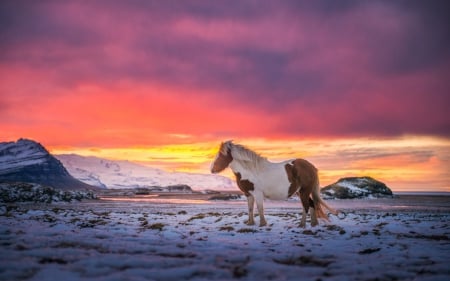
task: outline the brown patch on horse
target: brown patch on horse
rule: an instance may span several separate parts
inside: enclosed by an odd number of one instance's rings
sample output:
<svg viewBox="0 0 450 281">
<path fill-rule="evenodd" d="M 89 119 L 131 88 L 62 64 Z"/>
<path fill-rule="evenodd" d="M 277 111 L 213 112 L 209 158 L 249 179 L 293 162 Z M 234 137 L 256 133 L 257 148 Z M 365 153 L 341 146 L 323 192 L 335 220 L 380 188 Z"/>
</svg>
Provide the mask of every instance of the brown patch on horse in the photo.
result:
<svg viewBox="0 0 450 281">
<path fill-rule="evenodd" d="M 292 170 L 296 172 L 291 174 L 295 175 L 295 180 L 296 184 L 300 187 L 299 196 L 301 200 L 304 209 L 307 214 L 310 207 L 316 207 L 313 201 L 310 197 L 313 190 L 315 186 L 318 182 L 318 177 L 317 170 L 311 163 L 306 160 L 302 159 L 297 159 L 292 162 Z"/>
<path fill-rule="evenodd" d="M 242 180 L 242 178 L 240 173 L 235 173 L 237 184 L 239 188 L 246 196 L 251 196 L 250 191 L 253 191 L 254 189 L 254 185 L 251 181 L 247 180 Z"/>
<path fill-rule="evenodd" d="M 233 160 L 230 149 L 226 149 L 225 144 L 226 143 L 222 143 L 220 147 L 218 155 L 212 166 L 211 171 L 213 173 L 218 173 L 224 170 Z"/>
<path fill-rule="evenodd" d="M 295 193 L 298 191 L 299 186 L 297 182 L 297 175 L 296 170 L 295 170 L 293 165 L 289 164 L 287 164 L 286 163 L 285 168 L 289 182 L 290 182 L 290 184 L 288 192 L 288 197 L 290 197 Z"/>
<path fill-rule="evenodd" d="M 328 220 L 328 216 L 324 211 L 322 207 L 323 206 L 333 213 L 337 213 L 333 209 L 328 206 L 320 197 L 319 192 L 319 185 L 318 170 L 309 162 L 303 159 L 297 159 L 292 162 L 296 171 L 297 175 L 297 180 L 301 188 L 299 192 L 300 197 L 303 206 L 306 211 L 310 207 L 314 208 L 316 216 L 323 219 Z"/>
</svg>

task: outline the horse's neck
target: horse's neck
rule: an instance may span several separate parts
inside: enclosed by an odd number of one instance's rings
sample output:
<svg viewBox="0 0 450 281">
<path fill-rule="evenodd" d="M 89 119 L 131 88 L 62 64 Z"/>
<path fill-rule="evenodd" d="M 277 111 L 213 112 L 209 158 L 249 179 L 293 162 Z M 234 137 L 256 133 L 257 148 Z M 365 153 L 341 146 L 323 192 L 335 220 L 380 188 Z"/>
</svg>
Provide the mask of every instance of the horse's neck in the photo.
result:
<svg viewBox="0 0 450 281">
<path fill-rule="evenodd" d="M 263 172 L 269 166 L 270 162 L 263 158 L 261 158 L 254 162 L 253 161 L 238 159 L 233 159 L 233 160 L 230 164 L 230 166 L 231 170 L 235 173 L 257 174 Z"/>
</svg>

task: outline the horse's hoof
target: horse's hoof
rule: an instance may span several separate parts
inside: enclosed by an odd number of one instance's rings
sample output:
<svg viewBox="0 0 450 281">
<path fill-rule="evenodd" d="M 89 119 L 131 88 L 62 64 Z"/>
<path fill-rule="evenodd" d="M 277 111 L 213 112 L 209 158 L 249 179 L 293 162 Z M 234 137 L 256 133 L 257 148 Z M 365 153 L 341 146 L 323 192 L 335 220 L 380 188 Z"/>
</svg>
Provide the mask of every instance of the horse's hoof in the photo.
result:
<svg viewBox="0 0 450 281">
<path fill-rule="evenodd" d="M 255 225 L 255 222 L 253 221 L 246 221 L 245 224 L 248 225 Z"/>
<path fill-rule="evenodd" d="M 267 225 L 267 222 L 261 222 L 259 226 L 262 227 Z"/>
</svg>

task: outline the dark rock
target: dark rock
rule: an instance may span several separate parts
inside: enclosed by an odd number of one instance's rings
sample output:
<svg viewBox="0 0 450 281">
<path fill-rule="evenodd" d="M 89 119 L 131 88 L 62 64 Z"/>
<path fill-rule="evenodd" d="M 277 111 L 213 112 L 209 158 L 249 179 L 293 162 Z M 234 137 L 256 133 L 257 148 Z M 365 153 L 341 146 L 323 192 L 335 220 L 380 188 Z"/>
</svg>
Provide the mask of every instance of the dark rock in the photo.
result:
<svg viewBox="0 0 450 281">
<path fill-rule="evenodd" d="M 191 193 L 193 192 L 192 188 L 189 186 L 184 184 L 181 184 L 177 185 L 172 185 L 164 187 L 168 192 L 176 192 Z"/>
</svg>

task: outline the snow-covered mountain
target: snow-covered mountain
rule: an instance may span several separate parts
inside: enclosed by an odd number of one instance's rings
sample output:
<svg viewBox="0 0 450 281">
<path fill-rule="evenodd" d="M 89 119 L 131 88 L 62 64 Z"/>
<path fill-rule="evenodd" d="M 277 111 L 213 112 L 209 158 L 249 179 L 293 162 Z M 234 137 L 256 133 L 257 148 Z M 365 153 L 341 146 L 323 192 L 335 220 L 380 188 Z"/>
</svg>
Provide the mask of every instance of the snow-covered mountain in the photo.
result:
<svg viewBox="0 0 450 281">
<path fill-rule="evenodd" d="M 228 178 L 219 175 L 199 174 L 175 172 L 167 172 L 163 170 L 142 165 L 127 161 L 115 161 L 91 156 L 87 157 L 74 154 L 55 155 L 74 177 L 88 184 L 100 187 L 113 189 L 124 188 L 142 188 L 156 186 L 166 186 L 184 184 L 188 185 L 195 190 L 202 190 L 211 189 L 216 190 L 233 189 L 233 182 Z"/>
<path fill-rule="evenodd" d="M 72 177 L 60 162 L 47 151 L 41 144 L 31 140 L 24 139 L 20 139 L 15 142 L 0 142 L 0 181 L 17 182 L 28 182 L 52 186 L 61 189 L 65 189 L 94 188 Z"/>
</svg>

